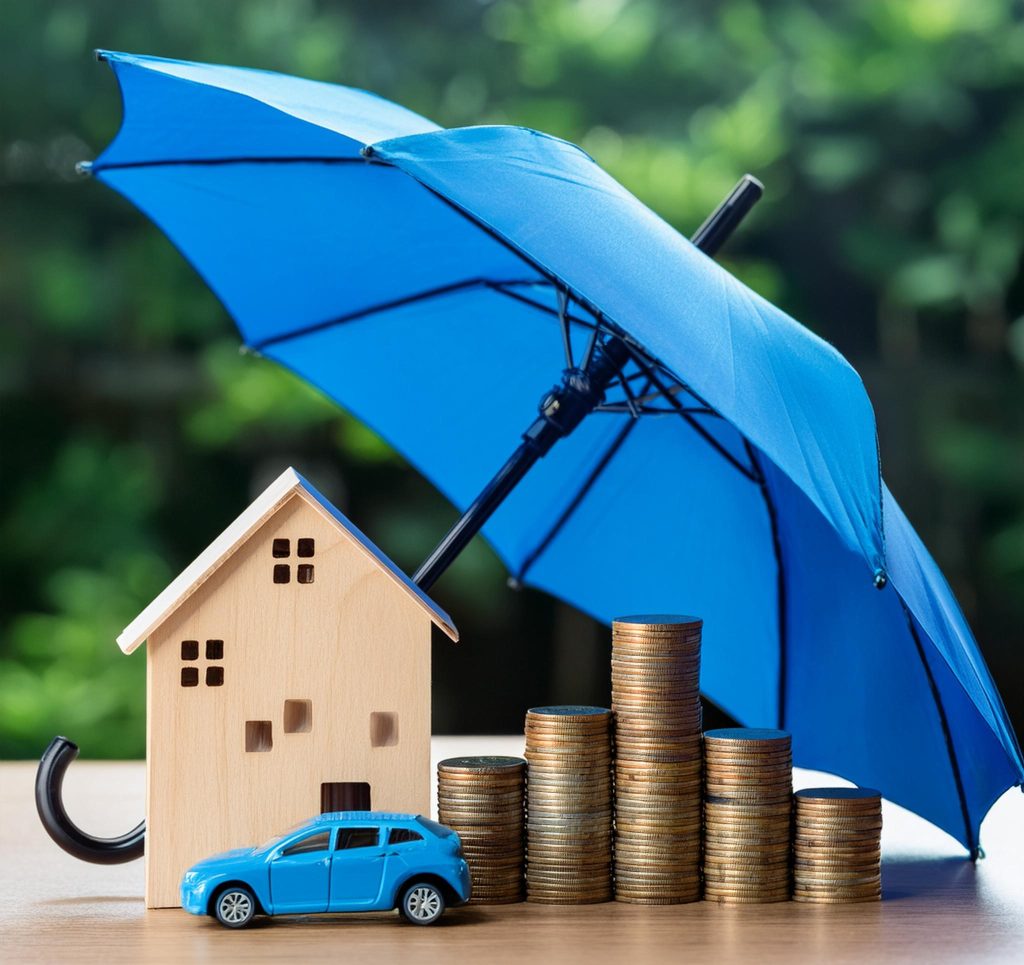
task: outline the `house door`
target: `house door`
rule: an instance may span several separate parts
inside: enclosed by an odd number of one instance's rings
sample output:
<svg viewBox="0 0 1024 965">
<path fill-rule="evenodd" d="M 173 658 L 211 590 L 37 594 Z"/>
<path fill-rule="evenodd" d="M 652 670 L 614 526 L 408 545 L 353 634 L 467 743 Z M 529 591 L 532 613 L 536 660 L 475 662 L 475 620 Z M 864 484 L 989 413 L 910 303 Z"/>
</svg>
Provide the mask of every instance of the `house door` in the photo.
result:
<svg viewBox="0 0 1024 965">
<path fill-rule="evenodd" d="M 328 782 L 321 784 L 321 792 L 320 809 L 321 813 L 341 811 L 371 811 L 371 790 L 368 782 Z"/>
</svg>

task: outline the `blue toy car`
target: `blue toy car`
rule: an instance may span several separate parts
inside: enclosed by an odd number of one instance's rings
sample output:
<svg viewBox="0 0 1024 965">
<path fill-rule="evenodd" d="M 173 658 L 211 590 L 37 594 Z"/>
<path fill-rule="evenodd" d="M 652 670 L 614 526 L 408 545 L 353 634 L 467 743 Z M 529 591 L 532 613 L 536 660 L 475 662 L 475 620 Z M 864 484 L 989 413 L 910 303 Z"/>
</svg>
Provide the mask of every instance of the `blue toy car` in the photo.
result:
<svg viewBox="0 0 1024 965">
<path fill-rule="evenodd" d="M 388 910 L 397 908 L 407 921 L 425 926 L 438 921 L 446 907 L 465 903 L 471 896 L 471 878 L 458 835 L 447 827 L 420 816 L 374 812 L 336 812 L 319 815 L 258 847 L 232 850 L 200 861 L 185 873 L 181 886 L 182 907 L 192 914 L 213 916 L 228 928 L 245 928 L 257 914 L 269 915 Z"/>
</svg>

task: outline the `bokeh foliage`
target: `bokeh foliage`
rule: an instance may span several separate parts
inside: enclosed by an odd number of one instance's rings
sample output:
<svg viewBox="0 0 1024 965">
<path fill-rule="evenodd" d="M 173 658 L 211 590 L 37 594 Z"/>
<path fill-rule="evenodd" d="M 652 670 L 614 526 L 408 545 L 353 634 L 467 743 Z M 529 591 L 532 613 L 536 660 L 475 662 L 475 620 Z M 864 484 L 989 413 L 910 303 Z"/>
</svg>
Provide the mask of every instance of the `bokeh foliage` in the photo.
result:
<svg viewBox="0 0 1024 965">
<path fill-rule="evenodd" d="M 158 231 L 112 192 L 74 176 L 74 161 L 95 156 L 116 130 L 120 112 L 113 77 L 89 55 L 96 46 L 275 69 L 375 90 L 447 125 L 518 122 L 579 142 L 635 193 L 683 231 L 690 232 L 747 169 L 767 182 L 768 196 L 725 257 L 734 272 L 831 341 L 861 369 L 877 407 L 885 475 L 956 588 L 1018 725 L 1024 722 L 1024 382 L 1024 175 L 1024 17 L 1014 0 L 864 0 L 830 3 L 736 0 L 435 0 L 431 4 L 262 0 L 226 4 L 181 0 L 40 0 L 0 4 L 0 34 L 6 41 L 0 101 L 0 757 L 36 756 L 55 731 L 67 732 L 93 757 L 143 754 L 144 659 L 122 657 L 112 641 L 120 629 L 287 463 L 303 468 L 401 564 L 413 568 L 452 520 L 451 509 L 374 436 L 271 363 L 238 354 L 235 330 L 218 303 Z M 459 618 L 465 645 L 436 650 L 435 731 L 513 731 L 530 702 L 607 699 L 604 634 L 587 620 L 537 594 L 508 592 L 499 563 L 477 544 L 437 588 L 438 600 Z"/>
</svg>

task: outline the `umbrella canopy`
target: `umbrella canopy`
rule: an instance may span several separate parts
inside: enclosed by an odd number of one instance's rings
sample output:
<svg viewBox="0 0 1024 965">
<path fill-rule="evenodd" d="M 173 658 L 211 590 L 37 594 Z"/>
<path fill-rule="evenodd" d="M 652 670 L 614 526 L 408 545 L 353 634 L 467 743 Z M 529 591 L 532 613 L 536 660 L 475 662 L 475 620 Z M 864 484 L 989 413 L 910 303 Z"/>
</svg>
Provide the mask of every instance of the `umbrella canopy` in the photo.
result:
<svg viewBox="0 0 1024 965">
<path fill-rule="evenodd" d="M 839 353 L 723 270 L 619 185 L 577 146 L 535 131 L 510 126 L 446 130 L 370 93 L 263 72 L 106 52 L 121 86 L 125 115 L 121 131 L 90 169 L 156 221 L 218 295 L 251 348 L 299 373 L 388 439 L 458 507 L 465 508 L 515 446 L 541 392 L 603 339 L 628 340 L 631 356 L 599 407 L 526 476 L 482 531 L 516 579 L 542 588 L 602 620 L 637 610 L 691 612 L 705 618 L 702 691 L 740 722 L 791 730 L 796 763 L 880 788 L 888 798 L 922 815 L 974 850 L 982 818 L 1000 793 L 1024 779 L 1024 763 L 999 696 L 951 590 L 880 477 L 873 412 L 860 378 Z"/>
</svg>

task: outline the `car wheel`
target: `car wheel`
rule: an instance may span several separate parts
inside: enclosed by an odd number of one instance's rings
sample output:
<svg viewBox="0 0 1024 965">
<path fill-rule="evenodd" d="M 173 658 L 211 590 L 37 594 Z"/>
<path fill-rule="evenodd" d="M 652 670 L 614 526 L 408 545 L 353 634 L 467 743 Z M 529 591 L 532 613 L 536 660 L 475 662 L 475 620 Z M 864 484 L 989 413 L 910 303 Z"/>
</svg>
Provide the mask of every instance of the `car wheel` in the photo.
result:
<svg viewBox="0 0 1024 965">
<path fill-rule="evenodd" d="M 445 907 L 444 897 L 439 888 L 430 882 L 422 881 L 411 884 L 404 892 L 400 904 L 400 910 L 403 916 L 413 924 L 422 925 L 429 925 L 435 923 L 443 914 Z"/>
<path fill-rule="evenodd" d="M 214 916 L 223 926 L 234 929 L 243 928 L 251 922 L 256 912 L 256 904 L 254 896 L 250 890 L 242 886 L 231 886 L 219 894 L 214 905 Z"/>
</svg>

